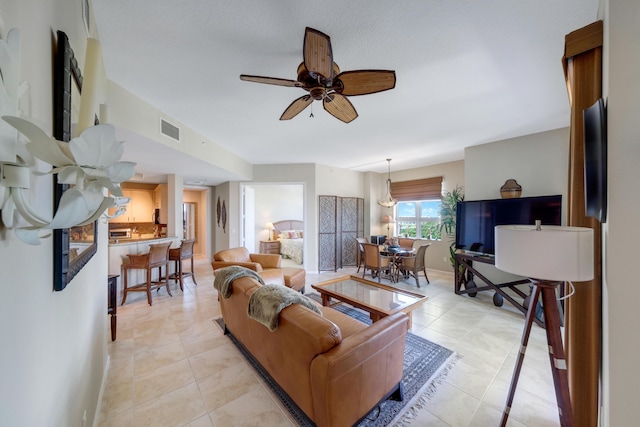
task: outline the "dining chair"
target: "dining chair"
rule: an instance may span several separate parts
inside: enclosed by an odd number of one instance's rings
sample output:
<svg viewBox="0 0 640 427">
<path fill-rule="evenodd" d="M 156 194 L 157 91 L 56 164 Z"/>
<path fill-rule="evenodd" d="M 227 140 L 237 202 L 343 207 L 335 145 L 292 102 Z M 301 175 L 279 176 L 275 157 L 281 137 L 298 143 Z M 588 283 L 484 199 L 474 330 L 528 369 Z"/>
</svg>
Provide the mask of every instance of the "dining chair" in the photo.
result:
<svg viewBox="0 0 640 427">
<path fill-rule="evenodd" d="M 382 255 L 378 245 L 369 243 L 362 243 L 364 251 L 364 258 L 363 279 L 367 270 L 371 270 L 371 275 L 373 279 L 377 276 L 379 284 L 381 282 L 381 278 L 384 272 L 386 274 L 385 278 L 389 278 L 393 282 L 395 278 L 393 268 L 394 268 L 393 257 Z"/>
<path fill-rule="evenodd" d="M 196 279 L 194 273 L 193 247 L 196 239 L 189 239 L 187 240 L 182 240 L 180 247 L 176 248 L 171 248 L 169 251 L 169 261 L 174 261 L 174 273 L 168 278 L 178 282 L 181 290 L 184 290 L 183 285 L 183 279 L 186 277 L 191 277 L 194 284 L 197 285 Z M 185 272 L 184 270 L 183 261 L 188 259 L 190 260 L 190 270 Z"/>
<path fill-rule="evenodd" d="M 432 244 L 427 244 L 419 247 L 415 255 L 399 257 L 396 273 L 397 281 L 401 275 L 407 278 L 410 276 L 414 277 L 417 287 L 420 288 L 418 273 L 423 272 L 428 285 L 430 283 L 427 275 L 425 261 L 425 255 L 427 248 Z"/>
<path fill-rule="evenodd" d="M 166 243 L 152 244 L 149 245 L 149 252 L 144 254 L 129 254 L 123 260 L 122 268 L 123 284 L 123 297 L 121 305 L 125 303 L 127 296 L 129 292 L 146 292 L 149 305 L 152 305 L 151 290 L 165 286 L 169 295 L 172 296 L 169 286 L 167 274 L 169 261 L 169 250 L 171 242 Z M 146 279 L 145 283 L 137 284 L 129 287 L 128 278 L 130 270 L 146 270 Z M 158 267 L 158 280 L 152 280 L 152 270 Z M 162 275 L 162 267 L 165 267 L 165 276 Z"/>
<path fill-rule="evenodd" d="M 398 240 L 398 245 L 402 248 L 413 248 L 413 245 L 416 239 L 404 237 L 399 237 Z"/>
<path fill-rule="evenodd" d="M 358 247 L 358 251 L 357 272 L 358 273 L 360 269 L 364 262 L 364 249 L 362 245 L 364 243 L 368 243 L 368 240 L 365 238 L 355 238 Z"/>
</svg>

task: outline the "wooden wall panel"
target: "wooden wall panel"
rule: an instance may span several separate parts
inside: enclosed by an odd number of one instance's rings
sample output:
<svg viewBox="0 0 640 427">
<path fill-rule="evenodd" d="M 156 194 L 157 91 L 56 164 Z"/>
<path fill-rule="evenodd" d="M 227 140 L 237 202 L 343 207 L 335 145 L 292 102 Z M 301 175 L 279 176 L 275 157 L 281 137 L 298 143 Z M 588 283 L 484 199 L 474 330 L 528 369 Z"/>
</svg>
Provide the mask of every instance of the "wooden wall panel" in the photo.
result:
<svg viewBox="0 0 640 427">
<path fill-rule="evenodd" d="M 574 283 L 576 293 L 565 302 L 565 346 L 567 359 L 570 391 L 575 425 L 596 427 L 598 423 L 600 362 L 601 358 L 602 324 L 602 285 L 601 226 L 598 220 L 585 216 L 583 117 L 583 110 L 594 104 L 602 95 L 602 51 L 603 31 L 602 20 L 566 35 L 564 66 L 571 107 L 569 173 L 568 204 L 568 226 L 591 227 L 594 231 L 594 279 L 588 282 Z"/>
</svg>

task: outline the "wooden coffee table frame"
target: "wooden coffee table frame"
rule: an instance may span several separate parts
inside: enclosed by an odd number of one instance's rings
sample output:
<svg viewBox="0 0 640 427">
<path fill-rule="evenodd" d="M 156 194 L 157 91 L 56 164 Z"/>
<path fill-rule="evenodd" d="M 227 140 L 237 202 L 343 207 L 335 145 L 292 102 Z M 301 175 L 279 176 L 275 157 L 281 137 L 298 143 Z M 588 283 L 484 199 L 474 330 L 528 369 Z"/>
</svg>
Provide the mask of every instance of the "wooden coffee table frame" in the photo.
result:
<svg viewBox="0 0 640 427">
<path fill-rule="evenodd" d="M 408 327 L 411 328 L 412 322 L 412 311 L 428 300 L 426 296 L 370 281 L 356 276 L 346 276 L 346 275 L 312 285 L 312 288 L 319 292 L 322 298 L 322 305 L 330 307 L 344 302 L 352 306 L 363 310 L 369 313 L 372 322 L 376 322 L 382 318 L 401 311 L 408 315 L 409 319 Z M 369 286 L 404 295 L 419 298 L 419 300 L 413 302 L 401 304 L 391 310 L 386 310 L 354 299 L 349 296 L 338 293 L 326 288 L 327 286 L 347 280 L 358 282 Z M 331 304 L 332 298 L 341 302 Z"/>
</svg>

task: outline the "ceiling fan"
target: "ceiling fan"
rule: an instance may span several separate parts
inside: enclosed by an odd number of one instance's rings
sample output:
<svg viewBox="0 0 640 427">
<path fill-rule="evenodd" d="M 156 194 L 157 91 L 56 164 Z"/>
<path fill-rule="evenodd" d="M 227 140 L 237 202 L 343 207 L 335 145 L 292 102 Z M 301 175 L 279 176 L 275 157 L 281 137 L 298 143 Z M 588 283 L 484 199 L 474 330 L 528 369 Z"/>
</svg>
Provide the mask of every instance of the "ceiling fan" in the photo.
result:
<svg viewBox="0 0 640 427">
<path fill-rule="evenodd" d="M 362 70 L 341 72 L 338 66 L 333 60 L 330 37 L 320 31 L 307 27 L 305 31 L 303 50 L 303 61 L 298 67 L 296 80 L 240 74 L 241 80 L 259 83 L 291 87 L 300 87 L 309 93 L 293 101 L 282 114 L 279 120 L 290 120 L 302 111 L 315 100 L 322 100 L 324 109 L 329 113 L 343 122 L 348 123 L 358 117 L 357 112 L 346 96 L 364 95 L 394 89 L 396 80 L 395 71 L 383 70 Z"/>
</svg>

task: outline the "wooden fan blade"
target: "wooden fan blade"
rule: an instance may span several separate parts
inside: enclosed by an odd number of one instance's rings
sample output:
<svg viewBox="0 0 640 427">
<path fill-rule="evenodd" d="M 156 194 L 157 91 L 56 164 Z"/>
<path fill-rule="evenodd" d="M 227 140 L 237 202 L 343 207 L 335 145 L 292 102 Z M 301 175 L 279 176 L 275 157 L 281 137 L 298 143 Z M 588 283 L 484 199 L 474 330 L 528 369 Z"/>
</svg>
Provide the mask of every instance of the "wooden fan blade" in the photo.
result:
<svg viewBox="0 0 640 427">
<path fill-rule="evenodd" d="M 358 115 L 355 109 L 349 100 L 345 96 L 338 94 L 330 94 L 323 101 L 323 106 L 326 111 L 343 122 L 348 123 L 354 120 Z"/>
<path fill-rule="evenodd" d="M 243 74 L 239 76 L 241 80 L 246 81 L 254 82 L 258 83 L 275 85 L 291 87 L 304 87 L 300 82 L 293 80 L 277 78 L 260 76 L 246 75 Z"/>
<path fill-rule="evenodd" d="M 331 44 L 329 36 L 317 30 L 307 27 L 305 33 L 304 43 L 303 48 L 304 64 L 306 68 L 314 78 L 318 75 L 322 76 L 326 81 L 330 81 L 334 78 L 333 71 L 333 60 Z"/>
<path fill-rule="evenodd" d="M 289 105 L 280 118 L 280 120 L 290 120 L 302 111 L 309 105 L 313 102 L 313 98 L 309 95 L 305 95 L 295 100 Z"/>
<path fill-rule="evenodd" d="M 395 71 L 379 70 L 359 70 L 357 71 L 347 71 L 337 75 L 336 80 L 342 81 L 344 87 L 340 94 L 347 96 L 352 96 L 370 94 L 392 89 L 395 87 L 396 80 Z"/>
</svg>

